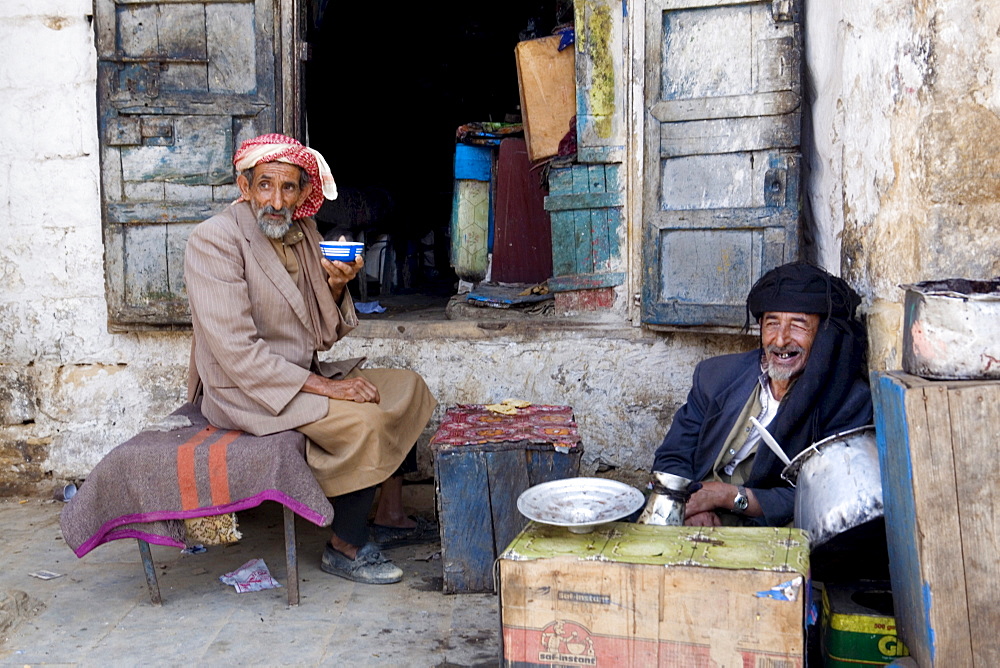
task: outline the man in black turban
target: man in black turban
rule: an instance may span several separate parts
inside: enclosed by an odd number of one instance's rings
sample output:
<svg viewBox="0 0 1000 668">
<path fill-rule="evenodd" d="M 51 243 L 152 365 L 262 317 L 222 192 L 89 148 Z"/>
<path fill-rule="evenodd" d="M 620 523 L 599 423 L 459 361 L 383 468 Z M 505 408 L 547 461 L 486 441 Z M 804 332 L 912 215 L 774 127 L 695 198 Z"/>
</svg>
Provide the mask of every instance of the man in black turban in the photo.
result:
<svg viewBox="0 0 1000 668">
<path fill-rule="evenodd" d="M 754 416 L 772 434 L 789 458 L 825 437 L 872 423 L 873 411 L 866 373 L 864 328 L 854 315 L 861 298 L 846 282 L 808 263 L 792 263 L 770 270 L 753 286 L 747 300 L 747 313 L 760 322 L 761 344 L 758 350 L 712 358 L 697 364 L 687 403 L 679 409 L 664 440 L 655 453 L 653 470 L 677 475 L 703 483 L 687 502 L 685 524 L 706 526 L 747 524 L 782 526 L 793 520 L 794 490 L 779 476 L 785 465 L 762 441 L 749 419 Z"/>
</svg>

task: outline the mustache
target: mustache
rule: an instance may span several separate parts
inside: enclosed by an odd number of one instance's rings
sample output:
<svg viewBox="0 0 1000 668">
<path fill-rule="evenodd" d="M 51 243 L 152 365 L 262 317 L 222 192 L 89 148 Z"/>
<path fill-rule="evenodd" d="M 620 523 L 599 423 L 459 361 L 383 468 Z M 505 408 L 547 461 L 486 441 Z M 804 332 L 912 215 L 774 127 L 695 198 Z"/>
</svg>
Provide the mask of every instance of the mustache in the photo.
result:
<svg viewBox="0 0 1000 668">
<path fill-rule="evenodd" d="M 289 221 L 292 214 L 291 210 L 287 208 L 276 209 L 271 205 L 265 205 L 259 212 L 258 216 L 269 215 L 279 215 L 284 217 Z"/>
</svg>

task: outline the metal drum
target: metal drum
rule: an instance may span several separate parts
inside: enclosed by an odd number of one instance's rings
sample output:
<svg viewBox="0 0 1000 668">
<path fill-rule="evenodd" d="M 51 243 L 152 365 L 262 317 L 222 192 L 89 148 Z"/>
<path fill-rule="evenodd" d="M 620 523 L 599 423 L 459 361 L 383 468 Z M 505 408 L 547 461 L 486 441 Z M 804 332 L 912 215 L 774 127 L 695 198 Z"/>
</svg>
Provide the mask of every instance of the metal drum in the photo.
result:
<svg viewBox="0 0 1000 668">
<path fill-rule="evenodd" d="M 956 278 L 899 286 L 905 289 L 902 369 L 908 373 L 931 379 L 1000 379 L 1000 278 L 989 280 L 973 280 Z"/>
<path fill-rule="evenodd" d="M 794 513 L 794 526 L 808 532 L 813 550 L 841 533 L 884 515 L 880 471 L 874 426 L 869 425 L 833 435 L 815 443 L 795 457 L 782 473 L 782 477 L 796 486 Z"/>
</svg>

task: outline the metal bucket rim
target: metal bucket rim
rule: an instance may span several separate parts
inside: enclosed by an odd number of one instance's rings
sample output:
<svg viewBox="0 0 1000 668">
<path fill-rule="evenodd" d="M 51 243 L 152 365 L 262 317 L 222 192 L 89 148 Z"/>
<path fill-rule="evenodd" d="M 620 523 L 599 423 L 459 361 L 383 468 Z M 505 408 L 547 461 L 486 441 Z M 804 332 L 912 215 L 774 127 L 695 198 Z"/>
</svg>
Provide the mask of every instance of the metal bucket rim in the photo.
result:
<svg viewBox="0 0 1000 668">
<path fill-rule="evenodd" d="M 678 491 L 685 491 L 693 480 L 676 474 L 659 471 L 652 471 L 652 477 L 666 488 Z"/>
<path fill-rule="evenodd" d="M 897 285 L 899 288 L 926 296 L 953 298 L 965 300 L 992 301 L 1000 301 L 1000 276 L 988 279 L 978 279 L 954 277 L 950 278 L 930 280 L 914 283 Z M 954 281 L 963 281 L 970 284 L 974 287 L 988 287 L 991 289 L 984 291 L 966 292 L 955 290 L 949 283 Z"/>
<path fill-rule="evenodd" d="M 823 448 L 831 443 L 843 440 L 848 437 L 858 433 L 869 431 L 875 432 L 875 427 L 872 423 L 864 426 L 849 429 L 829 436 L 817 441 L 797 454 L 783 470 L 780 477 L 795 486 L 798 475 L 804 462 L 819 452 Z"/>
</svg>

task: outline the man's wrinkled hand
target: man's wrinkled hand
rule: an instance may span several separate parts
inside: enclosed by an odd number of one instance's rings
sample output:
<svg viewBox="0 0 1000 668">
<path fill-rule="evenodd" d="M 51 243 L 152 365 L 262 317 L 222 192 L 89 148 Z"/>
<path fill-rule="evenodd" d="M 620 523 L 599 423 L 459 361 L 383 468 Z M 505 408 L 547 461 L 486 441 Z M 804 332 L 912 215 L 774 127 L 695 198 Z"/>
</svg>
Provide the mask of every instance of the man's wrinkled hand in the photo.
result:
<svg viewBox="0 0 1000 668">
<path fill-rule="evenodd" d="M 335 298 L 339 300 L 346 286 L 364 268 L 364 261 L 363 256 L 359 255 L 353 262 L 348 263 L 338 260 L 331 261 L 325 258 L 321 258 L 321 265 L 327 273 L 328 277 L 327 281 Z"/>
<path fill-rule="evenodd" d="M 333 399 L 352 401 L 359 403 L 379 403 L 380 397 L 377 388 L 369 381 L 360 377 L 357 377 L 344 380 L 331 380 L 327 382 L 331 386 L 331 392 L 326 395 Z"/>
<path fill-rule="evenodd" d="M 684 524 L 686 526 L 703 526 L 708 527 L 721 526 L 721 521 L 718 515 L 712 511 L 704 511 L 692 515 L 688 514 L 685 519 Z"/>
<path fill-rule="evenodd" d="M 717 509 L 730 510 L 732 506 L 732 501 L 736 493 L 736 487 L 719 481 L 709 481 L 702 484 L 702 487 L 692 494 L 686 505 L 686 512 L 689 517 L 708 511 L 713 511 Z"/>
<path fill-rule="evenodd" d="M 377 387 L 366 379 L 358 376 L 342 380 L 333 380 L 314 374 L 309 377 L 302 390 L 310 393 L 322 395 L 336 400 L 351 401 L 358 403 L 380 403 L 380 396 Z"/>
</svg>

